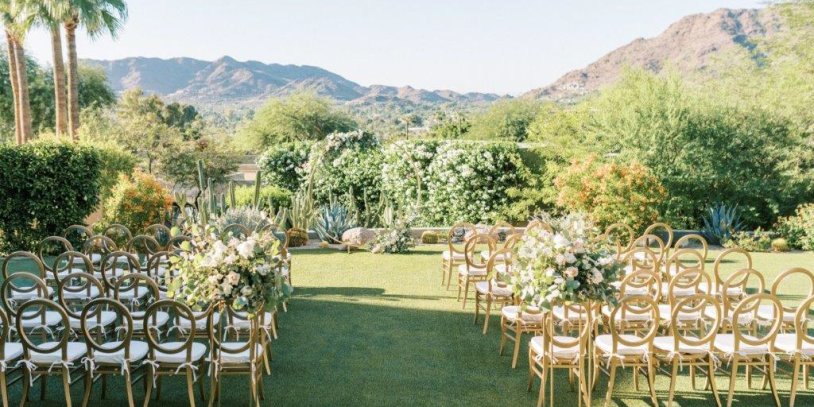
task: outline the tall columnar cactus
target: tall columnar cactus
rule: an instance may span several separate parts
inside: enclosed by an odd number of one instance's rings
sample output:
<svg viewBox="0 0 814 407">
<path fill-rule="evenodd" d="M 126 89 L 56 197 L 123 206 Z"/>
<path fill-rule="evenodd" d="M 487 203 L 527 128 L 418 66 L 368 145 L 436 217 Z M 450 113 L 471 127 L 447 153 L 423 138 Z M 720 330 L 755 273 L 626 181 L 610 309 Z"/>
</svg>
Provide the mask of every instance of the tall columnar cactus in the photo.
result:
<svg viewBox="0 0 814 407">
<path fill-rule="evenodd" d="M 233 181 L 229 181 L 228 187 L 229 191 L 229 207 L 233 208 L 237 207 L 236 206 L 235 186 Z"/>
<path fill-rule="evenodd" d="M 203 160 L 198 160 L 197 164 L 198 178 L 198 184 L 199 190 L 203 193 L 204 190 L 206 186 L 206 180 L 204 168 L 204 164 Z"/>
<path fill-rule="evenodd" d="M 262 174 L 262 170 L 258 170 L 257 175 L 256 173 L 255 184 L 254 197 L 253 204 L 255 209 L 259 209 L 260 207 L 260 198 L 261 186 Z"/>
</svg>

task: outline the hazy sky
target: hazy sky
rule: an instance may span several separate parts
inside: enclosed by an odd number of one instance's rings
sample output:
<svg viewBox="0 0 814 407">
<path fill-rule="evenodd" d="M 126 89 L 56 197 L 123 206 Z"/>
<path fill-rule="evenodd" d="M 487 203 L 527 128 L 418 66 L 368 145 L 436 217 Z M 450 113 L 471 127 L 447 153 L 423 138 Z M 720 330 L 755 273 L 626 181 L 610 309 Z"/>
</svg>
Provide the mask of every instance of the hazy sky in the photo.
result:
<svg viewBox="0 0 814 407">
<path fill-rule="evenodd" d="M 515 94 L 550 83 L 566 72 L 586 65 L 612 50 L 637 38 L 656 36 L 684 15 L 712 11 L 720 7 L 741 8 L 761 7 L 765 2 L 756 0 L 494 0 L 347 0 L 343 1 L 311 0 L 129 0 L 130 16 L 117 41 L 106 38 L 93 41 L 81 36 L 77 46 L 80 58 L 113 59 L 132 56 L 173 57 L 183 56 L 211 60 L 227 54 L 237 59 L 323 67 L 363 85 L 380 84 L 463 91 L 479 91 Z M 34 31 L 25 45 L 41 62 L 50 63 L 50 39 L 44 31 Z"/>
</svg>

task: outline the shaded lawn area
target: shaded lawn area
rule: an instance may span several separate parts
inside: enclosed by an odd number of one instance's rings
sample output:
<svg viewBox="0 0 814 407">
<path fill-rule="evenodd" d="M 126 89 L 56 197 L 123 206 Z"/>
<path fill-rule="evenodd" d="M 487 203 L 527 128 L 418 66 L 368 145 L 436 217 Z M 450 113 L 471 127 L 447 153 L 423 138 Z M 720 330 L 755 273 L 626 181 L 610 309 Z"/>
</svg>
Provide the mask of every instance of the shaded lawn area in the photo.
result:
<svg viewBox="0 0 814 407">
<path fill-rule="evenodd" d="M 280 339 L 274 342 L 273 374 L 265 378 L 266 400 L 263 405 L 292 406 L 404 406 L 498 405 L 531 406 L 536 402 L 538 386 L 527 394 L 527 347 L 523 345 L 518 369 L 511 369 L 509 351 L 498 357 L 499 321 L 494 315 L 487 337 L 481 334 L 481 325 L 473 326 L 473 303 L 464 311 L 456 300 L 454 288 L 449 291 L 440 285 L 440 253 L 444 246 L 421 246 L 407 255 L 375 255 L 365 252 L 344 253 L 331 250 L 299 251 L 294 252 L 293 281 L 296 288 L 288 312 L 280 314 Z M 753 257 L 755 268 L 765 273 L 767 287 L 778 273 L 792 267 L 803 267 L 814 270 L 814 253 L 766 254 L 755 253 Z M 633 388 L 631 371 L 619 373 L 613 403 L 618 406 L 649 406 L 645 384 L 639 393 Z M 691 390 L 688 376 L 685 370 L 677 384 L 676 406 L 713 406 L 712 393 Z M 769 391 L 748 390 L 745 379 L 739 381 L 735 405 L 766 406 L 774 404 Z M 165 378 L 162 400 L 153 405 L 187 405 L 183 378 Z M 246 377 L 226 377 L 223 404 L 246 403 L 249 382 Z M 91 406 L 125 405 L 120 378 L 114 378 L 109 383 L 108 401 L 100 401 L 100 384 L 95 385 Z M 557 372 L 555 396 L 557 406 L 576 405 L 576 393 L 570 390 L 564 372 Z M 49 380 L 48 403 L 38 402 L 39 382 L 32 393 L 35 405 L 63 405 L 61 385 L 56 377 Z M 787 404 L 790 382 L 788 373 L 780 373 L 778 379 L 782 403 Z M 666 403 L 669 379 L 661 373 L 657 379 L 657 392 L 661 402 Z M 808 284 L 801 281 L 783 298 L 796 300 L 807 293 Z M 607 382 L 603 377 L 594 393 L 595 405 L 602 405 Z M 798 405 L 814 404 L 814 391 L 803 391 L 798 396 Z M 82 401 L 81 381 L 71 389 L 75 403 Z M 727 389 L 728 380 L 722 368 L 718 376 L 718 389 Z M 21 385 L 17 383 L 11 387 L 12 402 L 19 402 Z M 739 263 L 725 263 L 726 273 L 740 268 Z M 137 402 L 144 396 L 140 385 L 135 388 Z"/>
</svg>

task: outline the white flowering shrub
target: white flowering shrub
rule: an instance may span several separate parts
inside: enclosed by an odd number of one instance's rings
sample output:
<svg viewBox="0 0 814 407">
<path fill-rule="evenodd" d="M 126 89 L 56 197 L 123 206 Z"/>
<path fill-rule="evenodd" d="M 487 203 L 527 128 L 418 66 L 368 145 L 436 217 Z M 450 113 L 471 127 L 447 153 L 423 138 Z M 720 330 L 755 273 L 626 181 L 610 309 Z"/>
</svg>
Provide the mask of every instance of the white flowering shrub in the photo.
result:
<svg viewBox="0 0 814 407">
<path fill-rule="evenodd" d="M 308 161 L 311 146 L 309 143 L 295 142 L 290 143 L 283 143 L 270 148 L 259 158 L 257 163 L 260 169 L 263 171 L 262 180 L 265 185 L 271 185 L 280 187 L 293 192 L 297 190 L 301 184 L 306 174 L 306 165 Z"/>
<path fill-rule="evenodd" d="M 178 271 L 178 275 L 170 283 L 168 291 L 169 296 L 196 308 L 203 304 L 223 302 L 239 310 L 245 310 L 251 314 L 263 311 L 273 311 L 277 305 L 289 297 L 292 291 L 280 272 L 279 242 L 270 231 L 253 233 L 249 236 L 240 238 L 232 237 L 225 241 L 220 239 L 214 228 L 210 226 L 200 233 L 193 232 L 191 242 L 184 242 L 182 251 L 171 259 L 171 263 Z"/>
<path fill-rule="evenodd" d="M 524 186 L 528 178 L 528 170 L 523 163 L 515 143 L 478 143 L 454 141 L 447 141 L 439 146 L 433 159 L 428 168 L 427 191 L 427 205 L 422 209 L 423 216 L 429 223 L 437 225 L 450 225 L 460 221 L 480 222 L 496 220 L 513 201 L 507 193 L 508 188 Z"/>
<path fill-rule="evenodd" d="M 423 206 L 427 193 L 427 186 L 429 178 L 428 168 L 436 155 L 436 151 L 441 143 L 437 140 L 403 140 L 392 143 L 385 148 L 381 171 L 382 181 L 382 191 L 389 200 L 399 206 L 412 205 L 416 203 Z M 423 199 L 418 199 L 419 189 Z"/>
<path fill-rule="evenodd" d="M 546 222 L 552 227 L 551 231 L 540 228 L 527 231 L 515 249 L 516 255 L 515 273 L 508 276 L 508 282 L 517 296 L 524 304 L 550 310 L 554 305 L 579 304 L 594 301 L 610 304 L 615 302 L 617 290 L 612 283 L 619 280 L 624 266 L 616 260 L 615 252 L 603 242 L 595 238 L 599 231 L 583 214 L 573 214 L 560 218 L 546 218 Z"/>
</svg>

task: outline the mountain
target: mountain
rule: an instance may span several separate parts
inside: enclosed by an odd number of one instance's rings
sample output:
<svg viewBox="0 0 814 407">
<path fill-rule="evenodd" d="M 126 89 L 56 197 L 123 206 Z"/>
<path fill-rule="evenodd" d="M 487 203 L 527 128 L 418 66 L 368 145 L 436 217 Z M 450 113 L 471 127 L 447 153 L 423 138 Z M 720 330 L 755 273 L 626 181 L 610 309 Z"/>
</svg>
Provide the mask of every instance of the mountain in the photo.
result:
<svg viewBox="0 0 814 407">
<path fill-rule="evenodd" d="M 169 99 L 194 104 L 229 104 L 257 106 L 270 97 L 284 96 L 296 91 L 308 89 L 337 100 L 357 104 L 372 104 L 383 102 L 418 104 L 464 103 L 489 102 L 499 99 L 500 95 L 484 93 L 470 93 L 462 94 L 447 90 L 427 90 L 404 87 L 377 85 L 366 87 L 324 69 L 312 66 L 270 64 L 254 61 L 237 61 L 227 55 L 215 61 L 206 61 L 189 58 L 166 59 L 137 57 L 109 61 L 103 60 L 83 60 L 88 64 L 101 67 L 106 73 L 113 90 L 120 92 L 137 86 L 149 93 L 159 94 Z"/>
<path fill-rule="evenodd" d="M 642 68 L 657 72 L 668 66 L 680 75 L 687 76 L 710 69 L 715 58 L 719 58 L 736 49 L 753 47 L 755 40 L 774 34 L 780 29 L 780 19 L 769 9 L 720 9 L 711 13 L 689 15 L 672 24 L 659 36 L 647 39 L 640 38 L 607 54 L 584 68 L 569 72 L 550 85 L 527 92 L 524 97 L 562 101 L 567 101 L 588 94 L 616 81 L 627 67 Z"/>
</svg>

